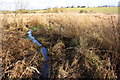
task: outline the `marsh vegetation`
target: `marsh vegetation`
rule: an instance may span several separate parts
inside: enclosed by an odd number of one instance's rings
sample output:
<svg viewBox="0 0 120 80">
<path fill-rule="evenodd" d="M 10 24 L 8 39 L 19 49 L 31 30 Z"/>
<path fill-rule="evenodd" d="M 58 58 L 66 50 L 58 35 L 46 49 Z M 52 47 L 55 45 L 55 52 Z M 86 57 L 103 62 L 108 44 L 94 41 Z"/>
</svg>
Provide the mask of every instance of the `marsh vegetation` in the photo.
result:
<svg viewBox="0 0 120 80">
<path fill-rule="evenodd" d="M 3 79 L 7 79 L 6 78 L 10 79 L 29 78 L 33 79 L 34 78 L 41 78 L 41 69 L 43 65 L 46 61 L 42 52 L 40 53 L 36 50 L 40 50 L 42 48 L 35 44 L 30 40 L 24 38 L 27 36 L 27 32 L 31 29 L 34 30 L 32 34 L 44 47 L 48 49 L 48 53 L 49 59 L 47 62 L 51 65 L 50 66 L 48 70 L 48 78 L 75 78 L 73 79 L 82 78 L 86 78 L 115 79 L 120 77 L 119 73 L 120 71 L 120 60 L 119 56 L 120 50 L 119 51 L 120 43 L 120 29 L 117 15 L 99 14 L 82 14 L 82 15 L 78 13 L 60 13 L 58 14 L 37 14 L 33 15 L 21 14 L 13 15 L 15 14 L 6 14 L 1 16 L 3 29 L 2 28 L 3 35 L 2 33 L 3 38 L 2 40 L 3 48 L 2 46 L 3 52 L 2 51 L 3 59 L 2 65 L 3 69 Z"/>
</svg>

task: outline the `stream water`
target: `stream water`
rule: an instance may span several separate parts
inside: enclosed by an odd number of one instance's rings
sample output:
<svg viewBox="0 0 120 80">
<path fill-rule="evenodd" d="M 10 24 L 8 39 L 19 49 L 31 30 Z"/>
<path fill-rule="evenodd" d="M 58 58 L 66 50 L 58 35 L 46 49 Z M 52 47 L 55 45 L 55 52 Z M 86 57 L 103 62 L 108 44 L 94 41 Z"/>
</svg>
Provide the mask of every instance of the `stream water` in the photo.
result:
<svg viewBox="0 0 120 80">
<path fill-rule="evenodd" d="M 44 55 L 46 61 L 50 58 L 47 56 L 48 52 L 46 48 L 42 46 L 42 44 L 38 42 L 35 38 L 35 37 L 32 36 L 32 30 L 31 30 L 27 32 L 28 34 L 28 38 L 29 36 L 31 41 L 32 39 L 33 43 L 37 43 L 35 44 L 42 47 L 43 48 L 39 51 L 37 52 L 41 53 L 41 51 Z M 41 73 L 43 79 L 44 77 L 44 80 L 48 77 L 48 72 L 49 66 L 48 62 L 45 62 L 42 68 Z"/>
</svg>

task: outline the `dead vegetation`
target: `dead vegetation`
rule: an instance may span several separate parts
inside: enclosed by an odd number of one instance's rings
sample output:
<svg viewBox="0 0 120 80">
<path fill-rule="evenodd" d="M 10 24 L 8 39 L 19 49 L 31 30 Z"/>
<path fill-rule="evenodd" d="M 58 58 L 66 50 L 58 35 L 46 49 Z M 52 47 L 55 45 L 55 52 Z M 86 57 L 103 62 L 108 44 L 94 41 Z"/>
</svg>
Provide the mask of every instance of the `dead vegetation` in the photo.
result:
<svg viewBox="0 0 120 80">
<path fill-rule="evenodd" d="M 3 79 L 11 79 L 28 78 L 39 78 L 41 76 L 40 71 L 42 67 L 43 63 L 45 60 L 44 61 L 44 57 L 40 52 L 39 54 L 35 48 L 38 47 L 34 45 L 30 40 L 24 39 L 23 39 L 21 34 L 19 33 L 21 32 L 7 30 L 6 32 L 4 29 L 2 36 L 3 34 L 3 39 L 2 44 L 3 42 L 2 51 L 3 49 L 2 55 L 3 53 L 2 62 L 3 62 L 2 65 L 3 65 L 2 67 L 4 68 Z"/>
<path fill-rule="evenodd" d="M 120 77 L 119 74 L 120 69 L 119 66 L 119 56 L 120 50 L 119 52 L 120 33 L 119 28 L 118 17 L 113 15 L 82 15 L 76 14 L 78 15 L 70 14 L 46 14 L 44 15 L 18 15 L 17 19 L 12 18 L 11 16 L 7 15 L 7 19 L 4 16 L 3 23 L 7 22 L 5 23 L 7 24 L 3 24 L 5 30 L 12 31 L 20 31 L 22 35 L 30 28 L 34 30 L 33 34 L 36 38 L 39 41 L 48 49 L 50 58 L 49 60 L 49 64 L 51 64 L 49 78 L 94 78 L 115 79 Z M 19 62 L 19 57 L 27 59 L 27 60 L 32 59 L 27 56 L 26 58 L 27 53 L 31 54 L 32 55 L 39 55 L 35 52 L 33 48 L 29 48 L 34 45 L 28 40 L 22 39 L 20 36 L 16 35 L 10 36 L 10 34 L 11 33 L 7 33 L 5 37 L 9 36 L 7 39 L 3 38 L 3 43 L 4 41 L 3 47 L 4 53 L 5 53 L 3 61 L 9 59 L 11 62 L 12 58 L 7 56 L 9 52 L 9 56 L 13 54 L 14 50 L 18 52 L 15 52 L 16 55 L 19 52 L 18 56 L 20 57 L 14 55 L 13 57 L 14 61 L 13 64 L 15 65 L 19 65 L 18 62 L 26 67 L 23 70 L 23 71 L 19 72 L 20 74 L 24 72 L 28 77 L 27 73 L 34 72 L 38 73 L 37 69 L 43 64 L 34 63 L 38 67 L 34 67 L 30 65 L 24 64 L 27 61 L 23 59 Z M 15 66 L 10 70 L 10 74 L 12 70 L 12 74 L 11 77 L 15 77 L 14 75 L 17 69 L 22 69 L 18 67 L 20 66 Z M 19 51 L 21 49 L 24 50 L 24 47 L 26 47 L 25 51 L 31 51 L 25 53 L 22 51 Z M 22 46 L 23 47 L 17 50 L 18 46 Z M 8 48 L 7 46 L 9 42 L 11 44 Z M 12 21 L 11 22 L 7 20 L 9 19 Z M 33 59 L 35 60 L 39 60 L 38 57 L 37 59 Z M 6 68 L 4 63 L 4 67 L 6 70 Z M 16 23 L 17 21 L 17 26 L 15 25 Z M 18 78 L 19 77 L 20 78 L 21 77 L 17 75 Z M 45 60 L 41 60 L 39 61 L 43 61 Z M 10 40 L 8 38 L 10 37 Z M 13 44 L 14 48 L 12 46 Z M 27 44 L 25 45 L 22 44 Z"/>
</svg>

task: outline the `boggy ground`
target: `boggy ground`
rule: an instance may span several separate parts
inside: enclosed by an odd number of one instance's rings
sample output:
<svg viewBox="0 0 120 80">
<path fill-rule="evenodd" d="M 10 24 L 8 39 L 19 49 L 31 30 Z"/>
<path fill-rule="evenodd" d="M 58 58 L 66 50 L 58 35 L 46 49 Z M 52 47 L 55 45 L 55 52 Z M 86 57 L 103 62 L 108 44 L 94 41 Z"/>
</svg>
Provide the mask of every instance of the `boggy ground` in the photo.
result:
<svg viewBox="0 0 120 80">
<path fill-rule="evenodd" d="M 12 64 L 17 64 L 20 62 L 23 66 L 22 62 L 28 65 L 20 72 L 19 71 L 20 74 L 24 72 L 27 75 L 26 69 L 31 70 L 33 70 L 33 72 L 37 73 L 37 70 L 40 71 L 41 66 L 44 61 L 44 57 L 36 52 L 36 48 L 39 49 L 39 47 L 35 46 L 28 40 L 22 38 L 26 33 L 28 30 L 28 28 L 33 30 L 33 36 L 48 49 L 48 54 L 50 58 L 48 62 L 49 62 L 50 66 L 48 79 L 49 78 L 81 78 L 99 78 L 112 79 L 119 78 L 119 62 L 119 56 L 120 50 L 119 52 L 120 33 L 119 22 L 118 24 L 117 16 L 111 15 L 85 15 L 75 14 L 77 15 L 71 14 L 45 14 L 41 15 L 17 15 L 17 17 L 13 15 L 13 17 L 6 15 L 4 17 L 3 23 L 6 22 L 6 24 L 3 24 L 4 28 L 5 35 L 3 39 L 3 52 L 5 53 L 3 57 L 3 63 L 4 71 L 6 75 L 9 74 L 9 78 L 14 77 L 12 78 L 16 78 L 16 74 L 17 70 L 22 70 L 16 66 L 9 69 L 7 69 L 11 63 Z M 31 57 L 36 55 L 41 57 L 39 58 L 35 58 L 32 67 L 27 64 L 31 59 Z M 6 65 L 4 61 L 8 61 L 9 65 L 5 67 Z M 17 75 L 18 78 L 22 77 L 26 77 L 22 75 L 19 76 Z M 12 55 L 13 54 L 17 54 L 18 52 L 19 56 Z M 14 56 L 13 57 L 13 58 L 8 56 L 10 55 Z M 12 19 L 9 22 L 8 19 Z M 10 42 L 10 46 L 6 46 L 9 44 Z M 32 56 L 26 56 L 27 54 Z M 22 37 L 18 36 L 21 34 Z M 34 77 L 30 75 L 29 77 Z M 5 31 L 8 30 L 8 32 Z M 11 34 L 12 36 L 9 35 Z M 8 70 L 7 72 L 6 69 Z"/>
</svg>

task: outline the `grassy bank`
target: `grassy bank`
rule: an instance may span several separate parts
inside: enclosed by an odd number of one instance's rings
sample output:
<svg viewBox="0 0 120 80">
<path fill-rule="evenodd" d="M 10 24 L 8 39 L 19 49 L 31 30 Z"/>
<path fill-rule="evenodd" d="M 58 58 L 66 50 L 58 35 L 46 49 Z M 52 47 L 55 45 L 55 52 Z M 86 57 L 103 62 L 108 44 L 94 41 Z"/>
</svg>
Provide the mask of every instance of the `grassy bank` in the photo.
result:
<svg viewBox="0 0 120 80">
<path fill-rule="evenodd" d="M 33 34 L 38 41 L 43 44 L 43 46 L 47 48 L 48 50 L 48 54 L 50 58 L 48 63 L 52 65 L 51 66 L 49 70 L 49 78 L 89 78 L 114 79 L 118 77 L 119 77 L 119 55 L 120 51 L 119 50 L 120 34 L 118 20 L 118 16 L 116 15 L 108 15 L 104 14 L 100 15 L 101 14 L 88 15 L 90 14 L 84 15 L 77 14 L 73 13 L 75 14 L 51 14 L 31 15 L 6 15 L 2 16 L 3 18 L 3 32 L 6 31 L 12 32 L 12 31 L 16 32 L 20 32 L 21 35 L 24 36 L 26 35 L 26 31 L 30 30 L 28 29 L 32 29 L 34 30 Z M 30 52 L 32 54 L 34 53 L 38 55 L 37 52 L 33 52 L 35 48 L 33 46 L 29 51 L 29 46 L 33 45 L 28 39 L 27 42 L 21 41 L 21 37 L 19 40 L 13 38 L 20 37 L 17 35 L 13 37 L 10 36 L 10 40 L 9 37 L 9 33 L 8 32 L 3 40 L 3 42 L 8 42 L 2 44 L 4 45 L 3 49 L 4 55 L 6 58 L 3 58 L 3 62 L 7 59 L 12 60 L 12 58 L 10 58 L 5 54 L 10 54 L 11 57 L 13 56 L 16 60 L 16 62 L 11 63 L 15 65 L 17 61 L 17 57 L 14 56 L 16 55 L 11 55 L 14 51 L 13 47 L 11 48 L 12 45 L 16 48 L 21 48 L 22 50 L 25 46 L 27 48 L 23 50 L 28 52 L 24 52 L 22 53 L 21 51 L 17 50 L 21 54 L 26 54 Z M 40 68 L 40 63 L 44 63 L 44 60 L 43 60 L 36 58 L 37 59 L 33 59 L 39 61 L 32 64 L 33 65 L 39 70 Z M 13 45 L 12 43 L 17 44 L 18 42 L 22 44 L 25 43 L 30 42 L 27 44 L 22 47 Z M 24 58 L 24 56 L 28 61 L 30 57 L 25 57 L 26 56 L 24 55 L 21 57 Z M 13 72 L 13 75 L 9 74 L 10 76 L 7 77 L 11 76 L 14 78 L 16 76 L 13 76 L 15 73 Z M 6 43 L 11 43 L 9 47 L 8 48 Z M 13 68 L 11 71 L 17 70 Z M 7 67 L 3 66 L 4 70 L 5 69 Z M 42 58 L 42 55 L 39 57 Z M 25 59 L 19 60 L 21 61 Z M 9 53 L 7 53 L 8 50 Z M 30 76 L 33 77 L 35 76 Z"/>
</svg>

